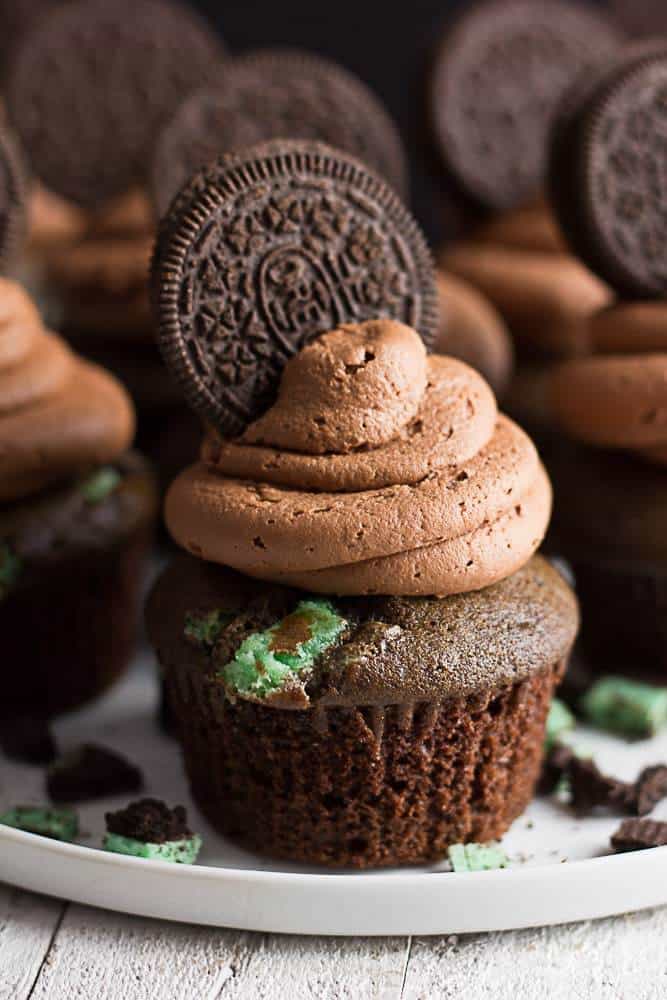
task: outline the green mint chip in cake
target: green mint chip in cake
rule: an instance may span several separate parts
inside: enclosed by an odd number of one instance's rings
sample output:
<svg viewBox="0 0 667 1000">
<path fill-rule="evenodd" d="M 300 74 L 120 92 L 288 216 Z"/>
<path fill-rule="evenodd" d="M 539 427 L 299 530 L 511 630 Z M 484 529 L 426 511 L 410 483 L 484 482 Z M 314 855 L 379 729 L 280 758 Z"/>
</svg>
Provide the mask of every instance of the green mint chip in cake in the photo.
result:
<svg viewBox="0 0 667 1000">
<path fill-rule="evenodd" d="M 87 503 L 92 504 L 100 503 L 115 491 L 121 481 L 121 474 L 113 467 L 104 467 L 98 470 L 81 484 L 81 491 Z"/>
<path fill-rule="evenodd" d="M 21 561 L 6 542 L 0 542 L 0 600 L 7 596 L 16 583 L 20 574 L 22 566 Z"/>
<path fill-rule="evenodd" d="M 599 728 L 629 737 L 649 737 L 658 732 L 667 722 L 667 688 L 658 687 L 620 677 L 609 676 L 598 680 L 580 700 L 580 707 L 587 720 Z"/>
<path fill-rule="evenodd" d="M 170 807 L 160 800 L 146 798 L 129 804 L 126 808 L 117 812 L 106 814 L 107 831 L 103 843 L 104 849 L 111 852 L 152 860 L 159 860 L 181 864 L 193 864 L 197 859 L 202 843 L 201 837 L 188 829 L 186 809 L 182 806 Z"/>
<path fill-rule="evenodd" d="M 347 621 L 338 615 L 330 602 L 322 600 L 305 600 L 300 602 L 292 613 L 265 631 L 251 634 L 241 644 L 233 660 L 221 669 L 227 686 L 239 694 L 263 698 L 283 689 L 295 681 L 302 682 L 320 655 L 333 645 L 347 626 Z"/>
<path fill-rule="evenodd" d="M 508 866 L 508 859 L 503 849 L 497 844 L 460 843 L 452 845 L 448 848 L 448 857 L 454 872 L 458 873 L 462 872 L 485 871 L 503 869 Z"/>
<path fill-rule="evenodd" d="M 207 612 L 190 612 L 186 614 L 184 632 L 186 638 L 198 645 L 213 647 L 220 637 L 224 628 L 229 624 L 233 616 L 217 609 Z"/>
<path fill-rule="evenodd" d="M 553 698 L 547 719 L 544 746 L 545 753 L 549 752 L 565 733 L 573 729 L 575 725 L 575 720 L 574 716 L 567 706 L 561 700 Z"/>
<path fill-rule="evenodd" d="M 0 815 L 0 824 L 61 841 L 73 842 L 78 834 L 79 826 L 77 814 L 73 810 L 65 808 L 59 809 L 48 807 L 26 806 L 18 806 Z"/>
</svg>

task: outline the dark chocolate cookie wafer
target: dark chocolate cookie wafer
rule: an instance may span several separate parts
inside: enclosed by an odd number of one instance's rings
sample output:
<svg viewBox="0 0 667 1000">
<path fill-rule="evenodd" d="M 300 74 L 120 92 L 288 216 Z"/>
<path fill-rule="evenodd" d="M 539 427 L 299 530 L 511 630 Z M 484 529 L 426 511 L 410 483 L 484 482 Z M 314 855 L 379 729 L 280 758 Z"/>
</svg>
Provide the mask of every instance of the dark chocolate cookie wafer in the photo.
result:
<svg viewBox="0 0 667 1000">
<path fill-rule="evenodd" d="M 320 143 L 276 141 L 222 158 L 193 179 L 174 202 L 159 234 L 153 268 L 153 291 L 162 353 L 194 409 L 226 435 L 238 434 L 273 402 L 283 364 L 314 336 L 343 324 L 386 315 L 417 328 L 428 345 L 432 344 L 439 324 L 433 263 L 421 231 L 394 191 L 356 160 Z"/>
<path fill-rule="evenodd" d="M 667 289 L 667 189 L 664 182 L 663 162 L 667 138 L 667 42 L 629 50 L 626 58 L 614 60 L 606 73 L 602 73 L 587 92 L 582 92 L 580 103 L 570 102 L 554 131 L 549 181 L 553 202 L 568 241 L 587 265 L 620 293 L 633 298 L 662 296 Z"/>
<path fill-rule="evenodd" d="M 28 183 L 23 156 L 15 139 L 6 128 L 0 126 L 0 271 L 4 271 L 20 249 L 27 232 L 27 205 Z"/>
<path fill-rule="evenodd" d="M 186 95 L 211 82 L 220 70 L 223 49 L 211 30 L 192 11 L 170 0 L 72 0 L 42 20 L 24 38 L 10 72 L 7 87 L 8 112 L 25 147 L 35 172 L 49 188 L 82 205 L 96 205 L 124 192 L 147 176 L 157 135 Z"/>
<path fill-rule="evenodd" d="M 408 175 L 406 156 L 396 127 L 381 103 L 363 82 L 335 63 L 300 50 L 271 49 L 247 54 L 230 64 L 214 89 L 199 92 L 186 100 L 164 131 L 157 145 L 153 168 L 154 197 L 161 216 L 166 211 L 175 193 L 198 168 L 222 154 L 249 147 L 275 138 L 319 140 L 357 157 L 387 179 L 403 197 L 407 197 Z"/>
<path fill-rule="evenodd" d="M 664 0 L 611 0 L 612 9 L 619 22 L 629 34 L 638 37 L 654 38 L 659 35 L 667 34 L 667 5 Z"/>
<path fill-rule="evenodd" d="M 567 87 L 588 64 L 617 49 L 621 34 L 600 14 L 573 3 L 549 0 L 487 0 L 463 15 L 445 35 L 435 59 L 429 97 L 432 128 L 444 165 L 471 197 L 495 209 L 509 209 L 529 200 L 539 192 L 545 175 L 547 137 L 554 111 Z"/>
</svg>

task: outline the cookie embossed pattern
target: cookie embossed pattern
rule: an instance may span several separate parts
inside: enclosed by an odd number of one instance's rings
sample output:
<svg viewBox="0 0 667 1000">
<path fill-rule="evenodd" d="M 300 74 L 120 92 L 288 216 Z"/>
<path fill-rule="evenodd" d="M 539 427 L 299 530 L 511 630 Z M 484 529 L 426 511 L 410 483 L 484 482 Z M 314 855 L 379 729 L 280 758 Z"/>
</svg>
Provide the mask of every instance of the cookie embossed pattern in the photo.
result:
<svg viewBox="0 0 667 1000">
<path fill-rule="evenodd" d="M 438 304 L 430 253 L 419 230 L 394 192 L 356 160 L 318 143 L 282 143 L 256 147 L 246 155 L 223 157 L 181 193 L 175 204 L 176 219 L 163 224 L 155 255 L 167 277 L 160 284 L 157 305 L 162 353 L 193 407 L 223 433 L 235 435 L 271 404 L 283 364 L 314 336 L 343 324 L 387 315 L 418 330 L 429 346 L 438 330 Z"/>
</svg>

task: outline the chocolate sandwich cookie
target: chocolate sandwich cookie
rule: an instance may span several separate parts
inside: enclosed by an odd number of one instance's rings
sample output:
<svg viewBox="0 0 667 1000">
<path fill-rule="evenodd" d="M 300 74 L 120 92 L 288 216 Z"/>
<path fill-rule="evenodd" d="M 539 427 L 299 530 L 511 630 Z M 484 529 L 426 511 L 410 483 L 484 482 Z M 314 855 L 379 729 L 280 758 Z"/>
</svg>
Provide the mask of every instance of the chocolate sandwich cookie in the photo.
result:
<svg viewBox="0 0 667 1000">
<path fill-rule="evenodd" d="M 314 337 L 345 324 L 386 316 L 414 327 L 430 347 L 438 334 L 439 314 L 433 263 L 422 233 L 394 191 L 355 159 L 316 142 L 277 141 L 222 158 L 201 171 L 177 197 L 158 237 L 152 276 L 159 342 L 165 361 L 180 383 L 191 406 L 224 435 L 238 434 L 273 403 L 284 363 Z"/>
<path fill-rule="evenodd" d="M 37 174 L 47 187 L 81 205 L 94 206 L 126 191 L 145 176 L 157 135 L 180 102 L 192 91 L 208 84 L 219 70 L 224 49 L 214 35 L 196 15 L 171 0 L 73 0 L 46 17 L 25 36 L 10 70 L 7 86 L 7 108 Z"/>
<path fill-rule="evenodd" d="M 555 131 L 549 183 L 566 238 L 585 263 L 623 295 L 636 298 L 662 296 L 667 288 L 665 252 L 667 245 L 666 198 L 662 181 L 662 152 L 667 132 L 667 42 L 631 50 L 625 59 L 613 61 L 608 71 L 600 74 L 582 100 L 571 104 Z"/>
<path fill-rule="evenodd" d="M 362 81 L 337 64 L 304 51 L 285 49 L 270 49 L 247 54 L 226 66 L 216 87 L 192 95 L 183 103 L 161 135 L 156 147 L 152 173 L 154 198 L 160 215 L 164 214 L 176 192 L 199 167 L 224 153 L 247 148 L 272 139 L 281 138 L 318 140 L 357 157 L 389 181 L 403 198 L 408 195 L 408 170 L 406 156 L 396 127 L 381 103 Z"/>
<path fill-rule="evenodd" d="M 546 139 L 555 108 L 571 81 L 591 62 L 614 51 L 620 43 L 620 34 L 604 16 L 576 4 L 549 0 L 492 0 L 476 5 L 447 30 L 435 57 L 429 96 L 431 124 L 441 158 L 449 171 L 472 198 L 494 209 L 509 209 L 522 204 L 539 193 L 546 167 Z"/>
</svg>

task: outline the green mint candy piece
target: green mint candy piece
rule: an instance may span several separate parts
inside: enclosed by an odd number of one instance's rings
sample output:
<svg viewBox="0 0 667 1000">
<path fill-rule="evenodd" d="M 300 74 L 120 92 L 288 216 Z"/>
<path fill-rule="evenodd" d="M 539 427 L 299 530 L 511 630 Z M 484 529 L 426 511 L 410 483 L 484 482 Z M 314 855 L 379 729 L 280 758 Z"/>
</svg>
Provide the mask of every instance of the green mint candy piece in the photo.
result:
<svg viewBox="0 0 667 1000">
<path fill-rule="evenodd" d="M 79 827 L 77 814 L 71 808 L 56 809 L 48 807 L 18 806 L 0 815 L 0 824 L 8 826 L 54 839 L 70 842 L 74 841 L 78 834 Z"/>
<path fill-rule="evenodd" d="M 92 504 L 96 504 L 102 501 L 115 491 L 121 481 L 121 475 L 114 467 L 105 467 L 98 470 L 89 478 L 81 484 L 81 491 L 87 503 Z"/>
<path fill-rule="evenodd" d="M 151 860 L 160 860 L 178 864 L 193 864 L 196 860 L 202 845 L 201 837 L 197 835 L 181 840 L 167 841 L 163 843 L 154 843 L 144 842 L 112 833 L 107 833 L 104 839 L 103 846 L 106 851 Z"/>
<path fill-rule="evenodd" d="M 598 680 L 580 700 L 580 706 L 583 713 L 590 722 L 599 728 L 630 737 L 646 737 L 654 735 L 667 723 L 667 688 L 657 687 L 624 678 L 610 676 Z"/>
<path fill-rule="evenodd" d="M 20 559 L 12 550 L 7 543 L 0 542 L 0 600 L 7 596 L 17 581 L 22 568 L 22 563 Z"/>
<path fill-rule="evenodd" d="M 484 871 L 502 869 L 508 867 L 508 860 L 502 848 L 495 844 L 485 844 L 470 843 L 451 845 L 448 849 L 448 856 L 454 872 L 463 872 Z"/>
<path fill-rule="evenodd" d="M 186 638 L 200 645 L 213 647 L 218 640 L 225 626 L 232 620 L 233 616 L 220 610 L 213 610 L 202 615 L 194 612 L 186 614 L 184 632 Z"/>
<path fill-rule="evenodd" d="M 311 670 L 317 658 L 333 644 L 347 627 L 347 621 L 337 614 L 332 604 L 327 601 L 307 600 L 299 602 L 293 613 L 263 632 L 250 635 L 241 644 L 233 660 L 224 666 L 221 672 L 228 687 L 236 692 L 261 698 L 279 690 L 296 678 L 301 678 Z"/>
<path fill-rule="evenodd" d="M 575 725 L 575 719 L 572 713 L 566 705 L 561 701 L 554 698 L 552 701 L 547 719 L 544 746 L 545 753 L 550 751 L 564 733 L 573 729 Z"/>
</svg>

